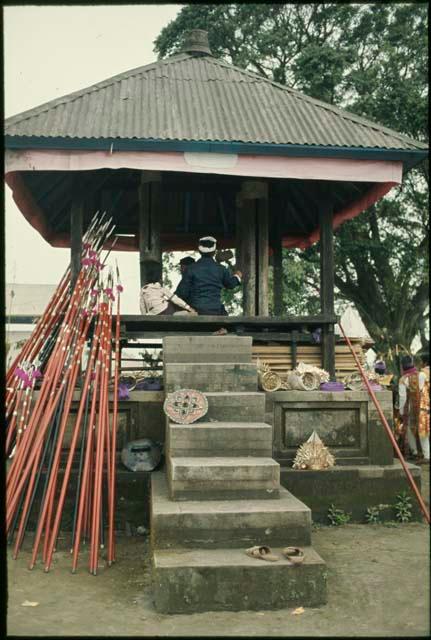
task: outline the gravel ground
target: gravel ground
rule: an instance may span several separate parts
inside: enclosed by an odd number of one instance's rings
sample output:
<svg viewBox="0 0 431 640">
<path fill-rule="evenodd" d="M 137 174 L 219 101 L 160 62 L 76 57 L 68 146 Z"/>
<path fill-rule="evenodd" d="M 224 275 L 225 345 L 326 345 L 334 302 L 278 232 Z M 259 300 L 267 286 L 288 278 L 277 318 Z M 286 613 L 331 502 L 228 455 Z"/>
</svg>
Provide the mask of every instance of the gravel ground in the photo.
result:
<svg viewBox="0 0 431 640">
<path fill-rule="evenodd" d="M 394 525 L 347 525 L 340 527 L 317 527 L 313 532 L 313 546 L 328 564 L 328 604 L 320 608 L 306 610 L 295 616 L 292 609 L 269 612 L 224 612 L 169 616 L 156 614 L 152 604 L 150 583 L 148 539 L 140 537 L 119 537 L 117 561 L 111 568 L 102 568 L 96 577 L 88 574 L 84 555 L 77 575 L 71 575 L 67 537 L 61 540 L 51 573 L 45 574 L 39 563 L 32 572 L 27 569 L 31 540 L 27 541 L 25 547 L 16 561 L 8 554 L 8 600 L 7 623 L 8 635 L 49 636 L 116 636 L 269 637 L 309 636 L 326 637 L 426 637 L 430 633 L 429 581 L 429 528 L 424 522 Z M 429 503 L 429 468 L 423 467 L 423 493 Z M 37 602 L 37 606 L 23 606 L 24 601 Z"/>
</svg>

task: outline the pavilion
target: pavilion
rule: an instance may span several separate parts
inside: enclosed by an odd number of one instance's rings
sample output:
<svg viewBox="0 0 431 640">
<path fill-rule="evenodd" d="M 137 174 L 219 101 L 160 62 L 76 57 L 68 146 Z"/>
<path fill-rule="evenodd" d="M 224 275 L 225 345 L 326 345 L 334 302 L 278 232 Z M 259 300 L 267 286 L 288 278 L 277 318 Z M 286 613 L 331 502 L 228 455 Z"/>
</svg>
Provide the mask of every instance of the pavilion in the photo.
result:
<svg viewBox="0 0 431 640">
<path fill-rule="evenodd" d="M 106 210 L 116 223 L 117 249 L 139 252 L 141 283 L 145 284 L 147 260 L 161 261 L 162 251 L 194 249 L 199 235 L 215 235 L 221 247 L 237 249 L 237 262 L 244 274 L 243 318 L 224 320 L 249 332 L 258 328 L 280 332 L 295 328 L 322 326 L 322 365 L 334 375 L 334 286 L 333 229 L 360 213 L 401 183 L 405 173 L 428 156 L 426 145 L 380 125 L 215 58 L 209 48 L 206 31 L 193 30 L 180 54 L 125 72 L 7 119 L 5 129 L 6 162 L 5 179 L 22 214 L 52 247 L 71 247 L 72 274 L 78 274 L 83 233 L 95 209 Z M 321 314 L 297 318 L 286 315 L 282 305 L 282 247 L 304 248 L 320 240 Z M 123 319 L 141 330 L 200 330 L 214 326 L 215 318 L 127 318 Z M 268 256 L 273 255 L 275 317 L 268 318 Z"/>
</svg>

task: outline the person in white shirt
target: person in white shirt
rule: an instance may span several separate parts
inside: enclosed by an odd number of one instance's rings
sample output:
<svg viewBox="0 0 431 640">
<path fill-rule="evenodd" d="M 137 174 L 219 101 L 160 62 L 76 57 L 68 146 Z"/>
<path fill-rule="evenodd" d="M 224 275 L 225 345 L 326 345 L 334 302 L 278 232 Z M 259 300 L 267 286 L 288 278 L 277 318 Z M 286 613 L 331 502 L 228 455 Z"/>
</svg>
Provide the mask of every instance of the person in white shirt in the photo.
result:
<svg viewBox="0 0 431 640">
<path fill-rule="evenodd" d="M 160 267 L 156 261 L 147 263 L 147 275 L 149 282 L 141 288 L 140 295 L 140 309 L 142 315 L 169 315 L 184 314 L 197 315 L 197 312 L 187 303 L 168 289 L 163 287 L 159 279 Z"/>
<path fill-rule="evenodd" d="M 410 355 L 406 355 L 401 359 L 402 375 L 399 381 L 399 411 L 403 421 L 403 425 L 406 430 L 408 445 L 413 456 L 419 461 L 429 462 L 430 457 L 429 434 L 422 431 L 421 426 L 420 414 L 423 401 L 422 397 L 426 390 L 427 377 L 425 371 L 418 371 L 414 365 L 413 359 Z M 418 453 L 418 440 L 422 451 L 422 457 Z"/>
</svg>

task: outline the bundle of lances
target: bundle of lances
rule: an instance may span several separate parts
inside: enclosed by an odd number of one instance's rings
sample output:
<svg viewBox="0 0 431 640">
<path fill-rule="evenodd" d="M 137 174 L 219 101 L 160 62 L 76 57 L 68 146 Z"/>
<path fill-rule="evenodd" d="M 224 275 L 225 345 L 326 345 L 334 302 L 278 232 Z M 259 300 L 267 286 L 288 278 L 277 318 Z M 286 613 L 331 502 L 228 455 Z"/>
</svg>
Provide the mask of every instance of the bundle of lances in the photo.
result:
<svg viewBox="0 0 431 640">
<path fill-rule="evenodd" d="M 115 517 L 116 437 L 118 402 L 120 315 L 120 296 L 122 288 L 117 265 L 115 283 L 113 269 L 105 262 L 116 241 L 109 240 L 115 228 L 111 220 L 96 212 L 83 238 L 81 268 L 73 287 L 71 281 L 71 271 L 67 270 L 46 309 L 38 321 L 32 334 L 11 366 L 6 376 L 6 455 L 8 459 L 6 486 L 6 525 L 9 544 L 13 545 L 13 558 L 18 556 L 30 522 L 35 526 L 29 569 L 34 567 L 40 553 L 46 573 L 50 570 L 60 533 L 65 503 L 73 503 L 73 516 L 71 538 L 72 572 L 76 572 L 81 545 L 86 544 L 89 571 L 96 576 L 99 563 L 100 549 L 105 547 L 108 567 L 115 561 Z M 102 250 L 108 244 L 110 249 Z"/>
</svg>

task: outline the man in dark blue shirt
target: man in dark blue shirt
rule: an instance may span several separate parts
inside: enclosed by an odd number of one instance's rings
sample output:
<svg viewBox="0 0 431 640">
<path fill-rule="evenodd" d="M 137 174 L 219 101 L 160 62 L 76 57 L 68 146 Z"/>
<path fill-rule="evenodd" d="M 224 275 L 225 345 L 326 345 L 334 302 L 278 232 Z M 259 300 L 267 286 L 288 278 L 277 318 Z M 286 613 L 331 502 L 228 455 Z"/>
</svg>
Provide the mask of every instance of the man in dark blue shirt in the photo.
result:
<svg viewBox="0 0 431 640">
<path fill-rule="evenodd" d="M 201 256 L 195 263 L 188 266 L 177 288 L 175 293 L 184 300 L 197 311 L 199 315 L 228 315 L 221 301 L 221 292 L 223 288 L 232 289 L 240 285 L 242 274 L 238 270 L 232 275 L 227 268 L 217 263 L 214 259 L 216 248 L 216 239 L 212 237 L 205 237 L 200 239 L 198 249 Z"/>
</svg>

